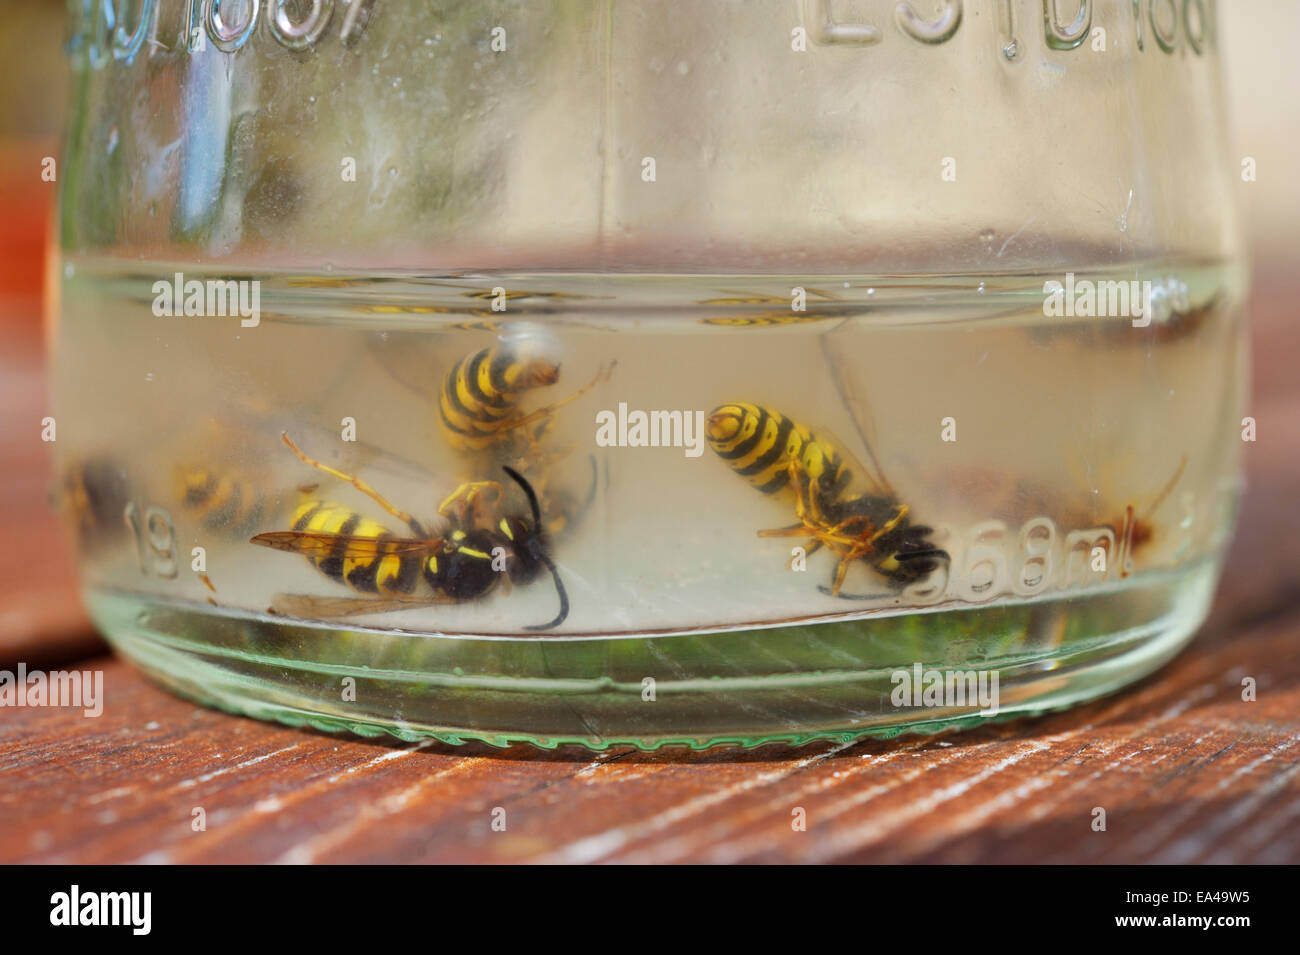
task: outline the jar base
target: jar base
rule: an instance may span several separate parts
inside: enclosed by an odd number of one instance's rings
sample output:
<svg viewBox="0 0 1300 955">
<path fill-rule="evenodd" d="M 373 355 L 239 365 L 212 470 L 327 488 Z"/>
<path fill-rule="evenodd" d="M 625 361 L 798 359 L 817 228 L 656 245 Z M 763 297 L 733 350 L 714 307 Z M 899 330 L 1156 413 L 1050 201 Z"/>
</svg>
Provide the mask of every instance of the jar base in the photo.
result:
<svg viewBox="0 0 1300 955">
<path fill-rule="evenodd" d="M 572 743 L 595 750 L 628 745 L 647 750 L 678 744 L 692 749 L 894 736 L 906 732 L 930 733 L 1064 708 L 1114 691 L 1157 670 L 1187 643 L 1207 613 L 1218 571 L 1217 562 L 1207 561 L 1174 572 L 1144 574 L 1116 589 L 1024 602 L 754 630 L 650 636 L 471 638 L 320 626 L 104 591 L 88 593 L 92 615 L 115 648 L 156 681 L 182 696 L 237 714 L 333 732 L 503 746 L 522 742 L 547 749 Z"/>
</svg>

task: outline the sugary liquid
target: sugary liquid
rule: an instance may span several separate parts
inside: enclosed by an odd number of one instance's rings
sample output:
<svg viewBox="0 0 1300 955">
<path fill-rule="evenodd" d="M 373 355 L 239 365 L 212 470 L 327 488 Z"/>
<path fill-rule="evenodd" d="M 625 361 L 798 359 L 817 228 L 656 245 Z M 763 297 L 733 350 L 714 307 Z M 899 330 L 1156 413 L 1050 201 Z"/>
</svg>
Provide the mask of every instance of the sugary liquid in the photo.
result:
<svg viewBox="0 0 1300 955">
<path fill-rule="evenodd" d="M 1152 668 L 1186 640 L 1203 615 L 1236 506 L 1243 378 L 1237 271 L 1192 262 L 1069 281 L 1156 278 L 1160 293 L 1151 319 L 1045 314 L 1044 284 L 1065 274 L 922 277 L 479 275 L 209 276 L 189 267 L 70 259 L 65 265 L 56 354 L 57 451 L 64 507 L 79 534 L 87 599 L 103 628 L 129 654 L 183 692 L 261 716 L 409 735 L 590 743 L 794 739 L 968 717 L 970 708 L 891 709 L 889 673 L 914 665 L 1000 670 L 1003 713 L 1042 708 L 1097 694 Z M 475 599 L 312 619 L 312 599 L 359 596 L 296 555 L 250 544 L 253 534 L 289 530 L 300 493 L 338 501 L 402 534 L 408 530 L 349 484 L 309 468 L 280 441 L 286 432 L 306 455 L 360 478 L 430 528 L 445 528 L 438 504 L 465 481 L 510 481 L 449 444 L 437 408 L 442 378 L 460 358 L 499 341 L 533 344 L 560 363 L 560 380 L 523 396 L 523 410 L 538 409 L 592 386 L 556 411 L 540 443 L 543 517 L 557 519 L 548 544 L 571 607 L 558 628 L 529 631 L 556 616 L 559 597 L 549 575 Z M 853 458 L 857 492 L 874 470 L 946 559 L 925 579 L 894 586 L 866 559 L 851 560 L 840 595 L 828 594 L 838 556 L 799 537 L 758 537 L 758 531 L 797 524 L 793 495 L 759 493 L 710 448 L 698 430 L 713 408 L 736 400 L 766 407 L 806 426 Z M 156 284 L 180 270 L 186 279 L 259 279 L 257 324 L 233 316 L 158 316 Z M 225 481 L 236 504 L 206 510 L 187 500 L 176 475 L 188 469 Z M 646 447 L 617 422 L 663 411 L 690 425 Z M 370 682 L 360 701 L 339 702 L 338 681 L 349 674 Z M 523 496 L 511 491 L 506 508 L 526 515 Z M 267 614 L 287 604 L 298 617 Z"/>
</svg>

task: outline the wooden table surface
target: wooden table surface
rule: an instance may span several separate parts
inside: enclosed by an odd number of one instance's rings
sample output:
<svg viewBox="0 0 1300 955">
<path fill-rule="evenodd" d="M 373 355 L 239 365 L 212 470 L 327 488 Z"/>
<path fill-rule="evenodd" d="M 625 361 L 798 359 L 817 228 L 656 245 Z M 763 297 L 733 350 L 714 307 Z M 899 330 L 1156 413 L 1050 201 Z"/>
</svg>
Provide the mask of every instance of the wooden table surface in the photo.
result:
<svg viewBox="0 0 1300 955">
<path fill-rule="evenodd" d="M 204 709 L 159 691 L 98 644 L 76 603 L 69 559 L 44 504 L 48 467 L 36 434 L 44 403 L 36 335 L 15 334 L 0 359 L 0 418 L 6 485 L 0 504 L 0 666 L 102 667 L 107 691 L 103 716 L 89 721 L 71 709 L 0 710 L 0 862 L 472 861 L 649 862 L 701 861 L 1152 862 L 1300 862 L 1300 466 L 1300 334 L 1289 304 L 1300 299 L 1300 275 L 1279 269 L 1259 277 L 1253 306 L 1257 443 L 1247 447 L 1249 490 L 1226 575 L 1210 619 L 1191 647 L 1161 672 L 1120 694 L 1059 714 L 932 737 L 708 753 L 457 748 L 440 744 L 388 744 L 287 729 Z M 1242 701 L 1241 680 L 1257 680 L 1257 701 Z M 1107 810 L 1106 832 L 1091 829 L 1095 806 Z M 791 826 L 797 808 L 806 812 L 806 831 Z M 490 825 L 497 809 L 505 810 L 505 832 Z M 191 826 L 197 807 L 207 816 L 204 831 Z"/>
</svg>

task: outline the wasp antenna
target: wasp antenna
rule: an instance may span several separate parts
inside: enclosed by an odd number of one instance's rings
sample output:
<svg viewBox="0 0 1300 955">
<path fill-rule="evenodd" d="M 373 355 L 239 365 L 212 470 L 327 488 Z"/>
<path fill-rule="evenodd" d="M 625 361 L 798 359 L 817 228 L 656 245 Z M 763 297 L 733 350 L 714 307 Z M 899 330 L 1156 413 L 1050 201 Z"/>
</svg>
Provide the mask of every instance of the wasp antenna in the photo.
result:
<svg viewBox="0 0 1300 955">
<path fill-rule="evenodd" d="M 563 585 L 557 568 L 553 561 L 544 553 L 538 556 L 551 572 L 560 601 L 560 608 L 557 616 L 546 624 L 538 625 L 529 625 L 524 628 L 530 631 L 543 631 L 552 629 L 558 626 L 566 620 L 569 612 L 569 602 L 566 591 Z"/>
<path fill-rule="evenodd" d="M 530 483 L 518 472 L 513 468 L 507 465 L 503 465 L 503 469 L 523 490 L 529 501 L 535 527 L 540 531 L 540 509 L 536 494 Z"/>
<path fill-rule="evenodd" d="M 543 631 L 555 628 L 566 620 L 569 612 L 569 600 L 555 563 L 545 552 L 539 548 L 538 558 L 542 561 L 551 573 L 560 602 L 559 612 L 553 620 L 541 625 L 529 625 L 524 628 L 531 631 Z M 503 465 L 503 470 L 521 487 L 528 498 L 536 532 L 540 541 L 542 531 L 539 503 L 535 492 L 531 485 L 518 471 L 507 465 Z"/>
<path fill-rule="evenodd" d="M 926 558 L 935 558 L 947 561 L 951 560 L 950 555 L 944 550 L 937 548 L 919 550 L 904 552 L 896 555 L 896 559 L 900 561 L 909 560 L 914 560 Z"/>
<path fill-rule="evenodd" d="M 1169 481 L 1159 493 L 1147 510 L 1147 516 L 1153 515 L 1176 486 L 1183 475 L 1188 463 L 1188 456 L 1184 454 L 1181 459 L 1178 467 Z"/>
</svg>

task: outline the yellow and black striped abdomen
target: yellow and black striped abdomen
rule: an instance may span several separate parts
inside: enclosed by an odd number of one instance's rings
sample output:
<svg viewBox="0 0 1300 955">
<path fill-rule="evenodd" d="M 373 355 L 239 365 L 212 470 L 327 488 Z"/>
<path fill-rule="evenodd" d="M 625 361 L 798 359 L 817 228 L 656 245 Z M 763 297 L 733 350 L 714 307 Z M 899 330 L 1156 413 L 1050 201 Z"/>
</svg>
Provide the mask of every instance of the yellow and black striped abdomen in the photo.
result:
<svg viewBox="0 0 1300 955">
<path fill-rule="evenodd" d="M 523 348 L 503 343 L 475 352 L 458 360 L 444 377 L 440 395 L 440 412 L 444 433 L 452 446 L 461 451 L 483 451 L 502 439 L 508 429 L 519 416 L 517 402 L 524 391 L 555 383 L 559 374 L 558 365 Z"/>
<path fill-rule="evenodd" d="M 824 499 L 832 499 L 839 495 L 853 477 L 840 452 L 829 442 L 816 436 L 806 427 L 771 409 L 744 402 L 737 402 L 716 407 L 708 418 L 706 431 L 710 446 L 730 467 L 763 493 L 777 493 L 789 485 L 789 464 L 798 460 L 802 472 L 810 483 L 815 483 Z"/>
<path fill-rule="evenodd" d="M 177 467 L 177 481 L 182 505 L 207 529 L 241 532 L 261 522 L 264 515 L 264 495 L 254 483 L 234 474 L 216 474 L 201 467 Z"/>
<path fill-rule="evenodd" d="M 340 540 L 328 556 L 305 555 L 309 562 L 325 575 L 358 591 L 393 595 L 413 593 L 422 575 L 424 556 L 418 553 L 399 554 L 385 551 L 383 540 L 392 536 L 383 526 L 340 504 L 309 500 L 303 502 L 295 512 L 292 530 L 296 532 L 342 535 L 376 539 L 376 548 L 368 548 L 364 556 L 350 555 L 346 541 Z"/>
</svg>

